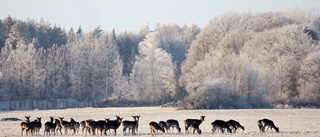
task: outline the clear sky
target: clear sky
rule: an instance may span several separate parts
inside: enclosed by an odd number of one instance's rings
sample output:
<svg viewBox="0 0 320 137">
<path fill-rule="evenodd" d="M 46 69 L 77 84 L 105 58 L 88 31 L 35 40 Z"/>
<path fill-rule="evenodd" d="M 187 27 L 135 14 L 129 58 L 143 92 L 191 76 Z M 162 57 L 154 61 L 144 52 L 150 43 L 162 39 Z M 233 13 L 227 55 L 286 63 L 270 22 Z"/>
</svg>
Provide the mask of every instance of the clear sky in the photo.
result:
<svg viewBox="0 0 320 137">
<path fill-rule="evenodd" d="M 48 20 L 52 24 L 56 24 L 68 30 L 72 27 L 76 30 L 81 25 L 82 29 L 86 32 L 90 31 L 100 25 L 102 30 L 110 30 L 114 28 L 117 32 L 122 32 L 126 30 L 134 32 L 138 32 L 142 26 L 148 24 L 152 30 L 158 23 L 172 22 L 181 25 L 185 24 L 187 25 L 196 24 L 202 28 L 215 16 L 219 15 L 227 11 L 242 11 L 251 10 L 257 12 L 282 10 L 293 7 L 310 8 L 312 7 L 320 9 L 320 0 L 0 0 L 0 19 L 6 18 L 9 14 L 14 18 L 25 20 L 28 18 L 35 19 L 39 21 L 41 17 L 46 21 Z"/>
</svg>

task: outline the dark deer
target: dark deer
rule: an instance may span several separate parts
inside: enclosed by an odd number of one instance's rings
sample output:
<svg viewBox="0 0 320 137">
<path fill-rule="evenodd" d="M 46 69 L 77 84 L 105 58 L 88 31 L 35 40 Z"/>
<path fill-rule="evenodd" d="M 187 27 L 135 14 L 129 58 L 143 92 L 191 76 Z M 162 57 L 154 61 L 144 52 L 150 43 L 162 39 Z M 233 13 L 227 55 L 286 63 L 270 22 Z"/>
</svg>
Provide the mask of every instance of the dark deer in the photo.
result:
<svg viewBox="0 0 320 137">
<path fill-rule="evenodd" d="M 56 131 L 58 136 L 59 131 L 62 136 L 62 131 L 61 133 L 62 127 L 60 123 L 60 120 L 59 119 L 55 119 Z"/>
<path fill-rule="evenodd" d="M 84 130 L 88 131 L 87 130 L 87 128 L 85 122 L 86 121 L 82 121 L 80 122 L 82 133 L 83 134 L 84 134 Z"/>
<path fill-rule="evenodd" d="M 185 125 L 185 132 L 186 134 L 189 133 L 189 130 L 188 130 L 192 123 L 194 123 L 194 122 L 199 125 L 204 121 L 205 116 L 201 116 L 201 118 L 199 119 L 187 119 L 184 121 Z"/>
<path fill-rule="evenodd" d="M 32 127 L 32 132 L 39 136 L 40 134 L 40 130 L 42 126 L 41 121 L 41 117 L 36 117 L 38 118 L 30 123 Z"/>
<path fill-rule="evenodd" d="M 103 132 L 106 136 L 106 130 L 108 130 L 109 129 L 107 125 L 107 121 L 110 119 L 104 119 L 106 120 L 102 120 L 96 121 L 94 125 L 95 125 L 95 128 L 97 131 L 100 131 L 100 135 L 102 135 Z M 98 134 L 99 132 L 96 133 Z"/>
<path fill-rule="evenodd" d="M 214 134 L 216 130 L 220 130 L 223 134 L 224 132 L 224 131 L 226 128 L 228 132 L 231 133 L 232 133 L 232 132 L 227 123 L 228 122 L 226 122 L 222 120 L 215 120 L 215 121 L 211 123 L 212 127 L 212 131 Z"/>
<path fill-rule="evenodd" d="M 193 131 L 193 135 L 194 134 L 196 130 L 198 133 L 199 134 L 203 133 L 202 132 L 199 127 L 199 124 L 195 122 L 193 122 L 190 127 Z"/>
<path fill-rule="evenodd" d="M 116 136 L 116 131 L 119 127 L 121 124 L 123 118 L 120 118 L 119 116 L 115 116 L 118 118 L 115 120 L 107 120 L 107 125 L 110 130 L 113 129 Z"/>
<path fill-rule="evenodd" d="M 237 132 L 235 131 L 239 128 L 241 128 L 244 132 L 245 128 L 237 121 L 233 120 L 229 120 L 228 122 L 227 120 L 227 126 L 228 124 L 229 128 L 233 130 L 233 132 Z"/>
<path fill-rule="evenodd" d="M 182 132 L 181 131 L 181 127 L 180 129 L 179 122 L 178 121 L 173 119 L 170 119 L 166 121 L 168 128 L 169 132 L 171 127 L 172 127 L 172 131 L 175 129 L 173 128 L 177 128 L 178 133 Z"/>
<path fill-rule="evenodd" d="M 75 134 L 76 131 L 77 133 L 78 134 L 80 126 L 80 123 L 75 121 L 73 118 L 70 118 L 70 122 L 72 126 L 71 129 L 73 129 Z"/>
<path fill-rule="evenodd" d="M 169 128 L 166 122 L 162 121 L 160 121 L 159 124 L 159 126 L 166 130 L 167 133 L 169 130 Z"/>
<path fill-rule="evenodd" d="M 51 135 L 51 133 L 52 131 L 55 136 L 55 131 L 56 125 L 53 120 L 54 120 L 52 116 L 48 117 L 50 118 L 50 121 L 46 122 L 45 125 L 44 135 L 47 135 L 45 134 L 50 135 Z"/>
<path fill-rule="evenodd" d="M 23 136 L 23 132 L 25 129 L 26 133 L 26 136 L 28 136 L 28 132 L 32 132 L 32 126 L 29 119 L 30 119 L 30 116 L 26 117 L 28 116 L 25 116 L 26 120 L 26 122 L 21 122 L 20 126 L 21 124 L 21 136 Z M 34 134 L 32 133 L 31 133 L 32 135 Z"/>
<path fill-rule="evenodd" d="M 268 130 L 270 128 L 272 132 L 272 128 L 273 128 L 277 131 L 275 132 L 279 132 L 279 128 L 275 126 L 273 121 L 268 119 L 263 119 L 258 121 L 258 126 L 260 130 L 260 132 L 265 132 L 265 128 L 268 127 Z"/>
<path fill-rule="evenodd" d="M 96 122 L 94 120 L 90 119 L 89 120 L 85 120 L 85 124 L 87 129 L 87 133 L 88 131 L 90 135 L 91 134 L 90 129 L 92 131 L 92 135 L 95 135 L 95 131 L 96 127 L 95 124 Z"/>
<path fill-rule="evenodd" d="M 134 120 L 135 121 L 124 121 L 122 122 L 123 130 L 123 134 L 127 133 L 126 132 L 127 127 L 129 130 L 130 133 L 130 128 L 133 135 L 135 134 L 135 130 L 137 130 L 138 133 L 138 125 L 140 116 L 132 116 Z"/>
<path fill-rule="evenodd" d="M 159 127 L 161 126 L 157 123 L 153 121 L 149 123 L 150 130 L 151 134 L 155 134 L 154 135 L 158 134 L 158 130 L 159 130 L 164 133 L 165 133 L 165 129 L 163 127 Z"/>
</svg>

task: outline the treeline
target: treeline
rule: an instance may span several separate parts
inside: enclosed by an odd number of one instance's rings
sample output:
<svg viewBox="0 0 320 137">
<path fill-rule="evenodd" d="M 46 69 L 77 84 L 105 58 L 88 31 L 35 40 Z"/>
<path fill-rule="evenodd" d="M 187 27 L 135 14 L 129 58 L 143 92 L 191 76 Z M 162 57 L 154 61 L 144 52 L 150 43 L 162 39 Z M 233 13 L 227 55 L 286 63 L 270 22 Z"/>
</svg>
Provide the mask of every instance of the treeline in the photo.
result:
<svg viewBox="0 0 320 137">
<path fill-rule="evenodd" d="M 92 31 L 87 33 L 83 33 L 80 26 L 76 32 L 71 28 L 67 33 L 64 29 L 60 29 L 59 35 L 51 35 L 53 30 L 58 27 L 51 27 L 50 23 L 43 24 L 35 21 L 29 25 L 37 31 L 42 27 L 46 28 L 45 32 L 47 32 L 50 44 L 43 44 L 43 36 L 39 35 L 34 35 L 31 40 L 25 38 L 30 32 L 27 25 L 14 29 L 17 23 L 24 24 L 29 23 L 14 19 L 9 16 L 0 22 L 6 24 L 7 20 L 11 20 L 12 27 L 0 27 L 2 32 L 9 32 L 8 37 L 2 41 L 5 41 L 1 50 L 1 55 L 0 100 L 8 102 L 8 109 L 35 108 L 60 108 L 58 100 L 65 99 L 64 107 L 85 106 L 100 107 L 112 104 L 129 105 L 137 105 L 160 104 L 170 101 L 176 101 L 184 98 L 177 93 L 184 91 L 178 84 L 177 80 L 181 74 L 180 70 L 180 66 L 190 45 L 196 34 L 200 32 L 200 28 L 195 25 L 189 27 L 185 25 L 181 27 L 172 23 L 158 25 L 155 30 L 151 31 L 148 26 L 142 27 L 139 33 L 124 32 L 116 34 L 115 30 L 109 31 L 103 31 L 98 27 Z M 52 40 L 60 41 L 62 43 L 57 43 Z"/>
<path fill-rule="evenodd" d="M 83 102 L 84 106 L 101 107 L 113 104 L 130 105 L 152 105 L 180 101 L 182 106 L 187 109 L 247 108 L 271 108 L 278 104 L 288 104 L 295 106 L 320 105 L 320 55 L 319 46 L 320 22 L 319 11 L 312 9 L 289 9 L 281 12 L 228 12 L 214 18 L 202 29 L 195 25 L 189 26 L 185 25 L 179 26 L 173 23 L 159 24 L 153 31 L 146 25 L 137 33 L 128 32 L 104 31 L 98 27 L 90 32 L 83 33 L 80 26 L 76 32 L 72 28 L 67 32 L 59 27 L 43 21 L 38 22 L 30 20 L 22 21 L 8 17 L 0 21 L 0 40 L 1 44 L 0 71 L 0 101 L 7 101 L 9 109 L 16 109 L 25 108 L 26 100 L 36 100 L 36 104 L 28 102 L 29 108 L 58 108 L 56 100 L 65 99 L 65 107 L 70 107 L 68 99 L 76 100 L 77 106 Z M 39 101 L 46 101 L 46 106 L 39 106 Z M 19 99 L 19 104 L 14 103 Z"/>
<path fill-rule="evenodd" d="M 188 51 L 187 58 L 182 66 L 182 75 L 180 78 L 180 85 L 186 88 L 188 95 L 185 99 L 186 108 L 198 109 L 203 108 L 209 109 L 222 108 L 259 108 L 272 107 L 278 104 L 287 104 L 294 107 L 301 106 L 316 105 L 320 105 L 320 88 L 319 84 L 320 64 L 319 38 L 320 30 L 320 20 L 319 11 L 314 9 L 289 9 L 282 12 L 263 12 L 259 13 L 245 12 L 228 12 L 216 17 L 211 20 L 205 28 L 199 33 Z"/>
</svg>

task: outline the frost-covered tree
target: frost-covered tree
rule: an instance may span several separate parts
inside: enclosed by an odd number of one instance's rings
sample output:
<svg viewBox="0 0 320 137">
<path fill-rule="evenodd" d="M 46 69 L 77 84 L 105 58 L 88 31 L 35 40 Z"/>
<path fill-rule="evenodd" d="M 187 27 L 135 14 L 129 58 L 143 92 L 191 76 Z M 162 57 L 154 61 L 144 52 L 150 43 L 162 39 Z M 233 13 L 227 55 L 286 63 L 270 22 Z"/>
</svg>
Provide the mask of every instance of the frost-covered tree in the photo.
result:
<svg viewBox="0 0 320 137">
<path fill-rule="evenodd" d="M 89 101 L 91 101 L 92 105 L 96 106 L 99 100 L 105 99 L 106 100 L 114 94 L 121 94 L 122 89 L 120 89 L 121 85 L 126 83 L 118 82 L 122 80 L 122 61 L 120 58 L 118 49 L 113 32 L 102 32 L 99 27 L 92 32 L 88 34 L 84 35 L 77 35 L 73 41 L 69 41 L 67 45 L 70 55 L 69 61 L 70 63 L 70 72 L 69 72 L 72 85 L 72 96 L 87 103 Z"/>
<path fill-rule="evenodd" d="M 156 36 L 156 32 L 154 33 L 149 33 L 143 41 L 139 45 L 139 50 L 140 56 L 135 57 L 137 58 L 133 69 L 133 73 L 131 75 L 131 82 L 134 87 L 134 91 L 135 99 L 141 102 L 152 103 L 157 103 L 169 101 L 174 93 L 176 89 L 174 74 L 174 66 L 172 62 L 172 58 L 170 55 L 160 48 L 159 41 Z"/>
<path fill-rule="evenodd" d="M 317 46 L 319 33 L 318 24 L 319 15 L 316 9 L 307 10 L 293 9 L 283 12 L 265 12 L 259 13 L 245 12 L 241 13 L 237 12 L 228 12 L 222 15 L 218 16 L 211 20 L 207 26 L 198 34 L 196 40 L 193 41 L 187 55 L 187 58 L 181 67 L 182 75 L 179 80 L 180 84 L 185 87 L 190 85 L 194 85 L 195 80 L 206 75 L 195 76 L 198 72 L 192 71 L 202 62 L 206 61 L 206 55 L 209 55 L 216 59 L 221 53 L 224 58 L 228 58 L 234 54 L 247 54 L 251 60 L 249 64 L 256 66 L 255 69 L 263 86 L 274 103 L 295 103 L 299 97 L 300 93 L 298 89 L 300 86 L 298 82 L 299 78 L 300 65 L 307 55 L 318 50 Z M 202 85 L 206 80 L 200 82 Z"/>
<path fill-rule="evenodd" d="M 60 55 L 62 48 L 59 48 L 58 45 L 53 45 L 52 48 L 48 49 L 47 51 L 46 64 L 45 69 L 46 67 L 46 76 L 47 74 L 46 85 L 47 89 L 46 94 L 48 101 L 46 102 L 51 102 L 53 108 L 57 108 L 57 97 L 59 97 L 61 93 L 59 89 L 61 87 L 63 76 L 61 72 L 62 71 L 60 62 L 61 63 L 64 63 L 59 61 L 64 57 Z"/>
<path fill-rule="evenodd" d="M 4 32 L 4 28 L 3 30 L 4 27 L 3 22 L 4 21 L 0 20 L 0 52 L 3 46 L 4 47 L 5 41 Z"/>
<path fill-rule="evenodd" d="M 9 105 L 7 106 L 9 107 L 8 110 L 15 109 L 15 102 L 14 100 L 18 99 L 17 96 L 17 91 L 15 75 L 14 68 L 15 63 L 11 56 L 12 56 L 11 54 L 12 50 L 13 52 L 12 45 L 7 43 L 2 49 L 1 52 L 0 65 L 1 79 L 0 77 L 3 86 L 2 87 L 0 90 L 1 92 L 1 98 L 4 100 L 8 101 Z M 14 104 L 12 107 L 12 100 Z"/>
<path fill-rule="evenodd" d="M 14 46 L 14 49 L 19 43 L 17 42 L 23 42 L 27 44 L 29 44 L 31 41 L 32 40 L 30 34 L 29 30 L 26 24 L 20 20 L 16 20 L 14 25 L 12 26 L 10 30 L 9 37 L 7 40 L 9 42 Z"/>
<path fill-rule="evenodd" d="M 11 31 L 12 26 L 15 24 L 15 20 L 10 17 L 12 16 L 8 15 L 8 17 L 6 17 L 3 21 L 3 29 L 4 33 L 2 35 L 4 38 L 5 39 L 9 38 L 9 35 Z"/>
<path fill-rule="evenodd" d="M 300 76 L 299 83 L 300 87 L 299 89 L 301 90 L 300 97 L 306 101 L 306 102 L 315 104 L 319 105 L 320 103 L 320 89 L 319 85 L 320 81 L 320 51 L 318 51 L 307 55 L 309 56 L 305 59 L 304 60 L 302 65 L 301 66 Z"/>
<path fill-rule="evenodd" d="M 200 108 L 251 108 L 270 107 L 265 86 L 260 77 L 258 71 L 256 67 L 252 65 L 250 60 L 247 56 L 243 55 L 234 55 L 224 57 L 223 55 L 213 56 L 207 55 L 204 60 L 199 62 L 196 67 L 192 69 L 192 73 L 187 77 L 190 77 L 188 83 L 190 83 L 186 88 L 189 94 L 185 101 L 189 108 L 195 108 L 199 109 L 199 106 L 190 104 L 189 101 L 197 102 L 198 98 L 204 98 L 206 103 L 202 104 Z M 218 81 L 220 86 L 215 87 Z M 224 85 L 223 88 L 219 87 Z M 197 97 L 196 94 L 200 94 Z M 208 94 L 214 94 L 209 96 Z"/>
<path fill-rule="evenodd" d="M 253 39 L 245 43 L 243 50 L 250 55 L 257 64 L 262 68 L 267 69 L 264 71 L 271 71 L 271 74 L 274 79 L 273 84 L 274 86 L 275 82 L 279 90 L 270 91 L 270 94 L 275 101 L 285 102 L 285 100 L 292 101 L 292 99 L 298 97 L 299 93 L 297 89 L 299 86 L 297 82 L 300 76 L 295 74 L 299 73 L 300 63 L 310 52 L 317 50 L 315 44 L 310 35 L 304 32 L 305 24 L 300 25 L 292 25 L 266 31 L 262 33 L 257 34 Z"/>
</svg>

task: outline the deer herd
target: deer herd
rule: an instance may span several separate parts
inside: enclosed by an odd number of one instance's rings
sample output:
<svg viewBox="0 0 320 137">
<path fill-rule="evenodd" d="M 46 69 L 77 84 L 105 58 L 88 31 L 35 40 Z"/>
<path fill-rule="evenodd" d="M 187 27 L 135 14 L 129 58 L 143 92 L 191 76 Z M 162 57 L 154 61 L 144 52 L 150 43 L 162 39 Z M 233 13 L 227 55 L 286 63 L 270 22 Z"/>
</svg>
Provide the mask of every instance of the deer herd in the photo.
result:
<svg viewBox="0 0 320 137">
<path fill-rule="evenodd" d="M 65 117 L 58 117 L 58 119 L 54 119 L 51 115 L 50 120 L 44 124 L 44 135 L 54 135 L 59 134 L 64 135 L 61 131 L 63 128 L 65 132 L 64 134 L 68 136 L 68 130 L 73 130 L 73 134 L 78 133 L 81 126 L 82 134 L 99 135 L 107 135 L 107 129 L 111 135 L 111 129 L 116 136 L 116 131 L 122 123 L 123 131 L 123 135 L 125 135 L 128 128 L 129 134 L 131 129 L 131 135 L 135 135 L 138 133 L 138 129 L 140 116 L 132 116 L 134 121 L 122 121 L 123 119 L 118 116 L 113 120 L 108 119 L 96 121 L 92 119 L 88 119 L 80 122 L 76 122 L 73 118 L 70 118 L 70 121 L 64 121 L 63 118 Z M 160 131 L 164 133 L 173 133 L 174 128 L 176 128 L 177 132 L 180 133 L 181 129 L 177 120 L 173 119 L 170 119 L 166 121 L 160 121 L 159 123 L 152 121 L 149 124 L 151 134 L 156 135 Z M 240 127 L 244 132 L 245 128 L 240 123 L 234 120 L 225 121 L 221 120 L 216 120 L 211 123 L 212 129 L 212 133 L 220 132 L 225 134 L 225 130 L 229 133 L 235 133 Z M 42 125 L 41 121 L 41 117 L 37 117 L 34 121 L 30 121 L 30 116 L 25 116 L 26 121 L 21 123 L 21 135 L 23 135 L 23 130 L 28 137 L 28 134 L 35 135 L 39 136 Z M 185 135 L 192 131 L 193 135 L 196 131 L 200 135 L 202 132 L 199 127 L 206 117 L 201 115 L 200 119 L 187 119 L 184 121 L 185 129 Z M 263 119 L 258 121 L 258 126 L 261 132 L 266 132 L 266 127 L 272 131 L 272 127 L 277 132 L 279 132 L 279 128 L 274 125 L 274 122 L 268 119 Z M 172 131 L 169 130 L 172 128 Z"/>
</svg>

